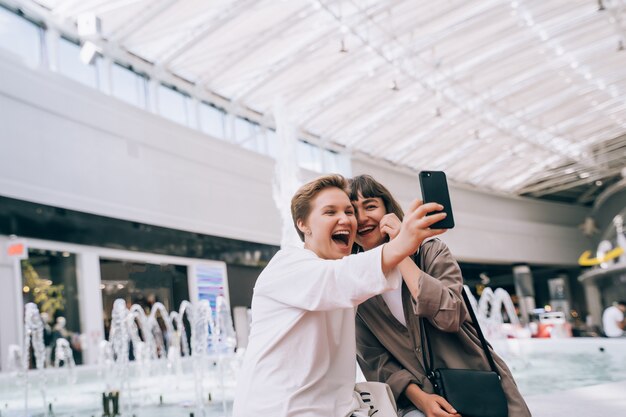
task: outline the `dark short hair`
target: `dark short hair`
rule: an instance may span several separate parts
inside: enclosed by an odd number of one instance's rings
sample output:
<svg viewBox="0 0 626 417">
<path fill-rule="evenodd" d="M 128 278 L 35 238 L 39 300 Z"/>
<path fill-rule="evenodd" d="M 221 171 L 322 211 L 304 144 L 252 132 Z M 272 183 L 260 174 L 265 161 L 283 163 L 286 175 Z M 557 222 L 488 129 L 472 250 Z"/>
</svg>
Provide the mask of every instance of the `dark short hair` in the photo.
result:
<svg viewBox="0 0 626 417">
<path fill-rule="evenodd" d="M 621 300 L 616 302 L 618 303 L 616 304 L 622 305 L 626 307 L 626 300 Z"/>
<path fill-rule="evenodd" d="M 311 209 L 311 203 L 316 196 L 324 189 L 333 187 L 341 189 L 348 195 L 348 181 L 342 175 L 336 174 L 329 174 L 317 178 L 305 184 L 298 189 L 291 200 L 291 212 L 294 225 L 299 236 L 304 242 L 304 234 L 297 226 L 298 221 L 305 221 L 309 216 Z"/>
<path fill-rule="evenodd" d="M 357 201 L 360 195 L 364 198 L 381 198 L 384 204 L 387 213 L 393 213 L 401 220 L 403 219 L 404 213 L 399 203 L 394 198 L 386 187 L 369 175 L 360 175 L 350 179 L 350 192 L 349 196 L 351 201 Z"/>
</svg>

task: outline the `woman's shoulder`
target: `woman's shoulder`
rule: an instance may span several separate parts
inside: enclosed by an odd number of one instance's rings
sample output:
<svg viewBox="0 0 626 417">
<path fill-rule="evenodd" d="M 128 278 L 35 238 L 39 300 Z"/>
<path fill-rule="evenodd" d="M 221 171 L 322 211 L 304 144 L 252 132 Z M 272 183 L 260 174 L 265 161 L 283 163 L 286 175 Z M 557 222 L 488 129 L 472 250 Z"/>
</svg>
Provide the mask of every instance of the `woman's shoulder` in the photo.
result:
<svg viewBox="0 0 626 417">
<path fill-rule="evenodd" d="M 436 237 L 432 237 L 427 239 L 422 243 L 420 247 L 423 248 L 447 248 L 447 245 L 440 239 Z"/>
<path fill-rule="evenodd" d="M 430 238 L 422 243 L 419 250 L 423 255 L 431 254 L 435 254 L 440 252 L 443 250 L 449 250 L 446 244 L 441 240 L 437 238 Z"/>
</svg>

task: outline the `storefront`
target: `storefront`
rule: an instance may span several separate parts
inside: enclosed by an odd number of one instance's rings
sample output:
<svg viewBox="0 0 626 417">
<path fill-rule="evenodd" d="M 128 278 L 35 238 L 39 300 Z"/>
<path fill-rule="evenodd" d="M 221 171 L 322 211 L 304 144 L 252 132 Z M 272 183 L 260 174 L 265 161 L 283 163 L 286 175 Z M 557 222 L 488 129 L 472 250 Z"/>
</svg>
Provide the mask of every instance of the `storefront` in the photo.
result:
<svg viewBox="0 0 626 417">
<path fill-rule="evenodd" d="M 2 278 L 0 282 L 0 291 L 2 299 L 2 318 L 0 322 L 0 353 L 4 364 L 11 344 L 19 345 L 23 338 L 22 317 L 25 303 L 35 302 L 46 320 L 47 343 L 51 355 L 53 350 L 50 345 L 60 336 L 69 340 L 77 363 L 92 364 L 97 361 L 98 345 L 107 331 L 113 302 L 119 298 L 126 300 L 127 305 L 137 304 L 147 310 L 156 302 L 162 303 L 168 311 L 177 310 L 183 300 L 207 299 L 214 310 L 216 297 L 221 295 L 229 299 L 226 262 L 213 261 L 73 244 L 35 239 L 19 239 L 0 235 L 0 243 L 3 247 Z M 22 246 L 23 252 L 19 253 L 10 250 L 17 243 Z"/>
</svg>

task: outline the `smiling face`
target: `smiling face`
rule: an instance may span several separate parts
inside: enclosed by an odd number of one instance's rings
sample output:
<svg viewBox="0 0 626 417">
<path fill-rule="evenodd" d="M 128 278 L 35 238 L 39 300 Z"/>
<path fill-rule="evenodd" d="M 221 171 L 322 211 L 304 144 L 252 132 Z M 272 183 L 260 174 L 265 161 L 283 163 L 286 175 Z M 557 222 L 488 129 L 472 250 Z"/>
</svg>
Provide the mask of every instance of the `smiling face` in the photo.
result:
<svg viewBox="0 0 626 417">
<path fill-rule="evenodd" d="M 383 200 L 379 197 L 365 198 L 359 193 L 357 201 L 352 201 L 357 211 L 358 227 L 356 241 L 364 250 L 368 250 L 378 246 L 386 241 L 386 235 L 382 234 L 380 230 L 379 224 L 381 220 L 387 213 Z"/>
<path fill-rule="evenodd" d="M 322 189 L 311 202 L 309 214 L 305 221 L 299 220 L 297 226 L 304 234 L 304 246 L 317 254 L 322 259 L 339 259 L 350 254 L 355 237 L 357 225 L 354 209 L 346 192 L 336 187 Z"/>
</svg>

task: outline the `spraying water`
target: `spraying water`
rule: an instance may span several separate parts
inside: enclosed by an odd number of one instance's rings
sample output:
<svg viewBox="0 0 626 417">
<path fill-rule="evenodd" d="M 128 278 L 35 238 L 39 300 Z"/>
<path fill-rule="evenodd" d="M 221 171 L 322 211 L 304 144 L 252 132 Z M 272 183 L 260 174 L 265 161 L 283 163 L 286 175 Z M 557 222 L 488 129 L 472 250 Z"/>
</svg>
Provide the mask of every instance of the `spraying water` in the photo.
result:
<svg viewBox="0 0 626 417">
<path fill-rule="evenodd" d="M 31 347 L 33 352 L 35 368 L 38 370 L 38 375 L 40 391 L 42 398 L 44 410 L 47 410 L 47 406 L 45 386 L 45 376 L 43 372 L 45 365 L 45 361 L 44 324 L 36 304 L 32 303 L 25 304 L 24 327 L 24 341 L 22 354 L 23 364 L 23 370 L 26 376 L 30 367 L 31 359 Z M 25 412 L 28 416 L 28 380 L 26 380 L 25 393 Z"/>
</svg>

